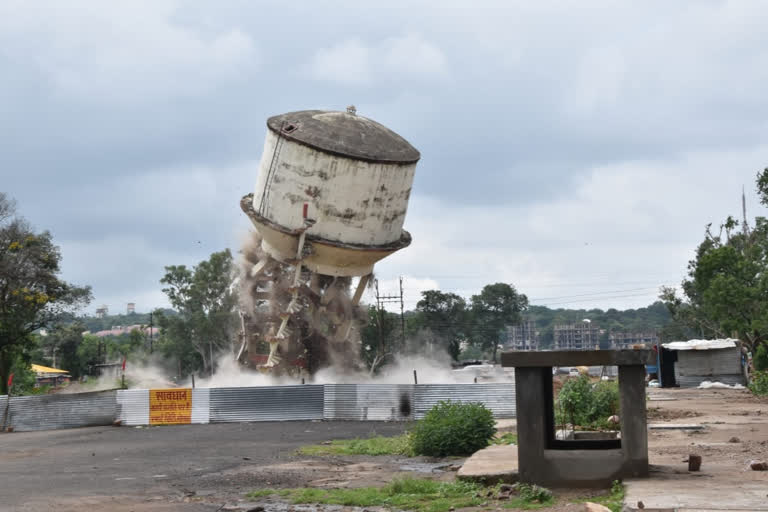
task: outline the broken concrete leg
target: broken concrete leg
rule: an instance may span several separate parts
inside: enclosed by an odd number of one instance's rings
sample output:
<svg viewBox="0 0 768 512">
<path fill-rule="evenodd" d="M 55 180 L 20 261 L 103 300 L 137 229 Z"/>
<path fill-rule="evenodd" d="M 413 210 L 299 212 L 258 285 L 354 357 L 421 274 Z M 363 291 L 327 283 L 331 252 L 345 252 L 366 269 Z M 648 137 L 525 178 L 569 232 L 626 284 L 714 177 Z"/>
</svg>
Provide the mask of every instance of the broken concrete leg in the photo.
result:
<svg viewBox="0 0 768 512">
<path fill-rule="evenodd" d="M 701 455 L 691 454 L 688 460 L 689 468 L 688 466 L 689 471 L 699 471 L 701 466 L 702 460 Z"/>
</svg>

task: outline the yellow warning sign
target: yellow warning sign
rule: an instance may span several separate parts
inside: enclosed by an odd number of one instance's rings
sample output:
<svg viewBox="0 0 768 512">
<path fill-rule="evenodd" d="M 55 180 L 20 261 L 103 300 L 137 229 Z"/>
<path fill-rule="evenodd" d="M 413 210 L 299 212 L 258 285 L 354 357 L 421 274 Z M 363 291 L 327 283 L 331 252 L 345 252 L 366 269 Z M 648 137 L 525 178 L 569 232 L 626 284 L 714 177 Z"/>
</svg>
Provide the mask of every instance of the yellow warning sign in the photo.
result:
<svg viewBox="0 0 768 512">
<path fill-rule="evenodd" d="M 150 425 L 191 424 L 192 400 L 192 393 L 190 388 L 178 388 L 176 389 L 153 389 L 149 390 L 150 396 L 150 404 L 149 421 Z"/>
</svg>

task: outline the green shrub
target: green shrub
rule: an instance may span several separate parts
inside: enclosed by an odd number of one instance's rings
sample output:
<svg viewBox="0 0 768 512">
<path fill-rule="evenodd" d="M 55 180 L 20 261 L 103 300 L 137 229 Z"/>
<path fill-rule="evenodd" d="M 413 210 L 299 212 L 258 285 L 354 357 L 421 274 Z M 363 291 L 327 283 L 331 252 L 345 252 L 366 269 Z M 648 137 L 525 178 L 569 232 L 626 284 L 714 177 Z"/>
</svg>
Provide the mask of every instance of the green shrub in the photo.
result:
<svg viewBox="0 0 768 512">
<path fill-rule="evenodd" d="M 585 374 L 580 377 L 566 380 L 557 397 L 556 420 L 559 425 L 569 423 L 583 427 L 597 429 L 610 427 L 607 420 L 610 416 L 616 414 L 619 408 L 619 397 L 618 382 L 602 381 L 593 384 Z M 618 428 L 618 425 L 614 426 L 610 428 Z"/>
<path fill-rule="evenodd" d="M 768 348 L 765 343 L 758 345 L 753 361 L 755 371 L 762 372 L 768 371 Z"/>
<path fill-rule="evenodd" d="M 487 447 L 496 432 L 495 423 L 492 413 L 482 403 L 461 403 L 446 401 L 441 401 L 428 412 L 425 417 L 416 424 L 410 435 L 411 450 L 416 454 L 439 457 L 454 455 L 459 456 L 470 455 L 480 449 Z"/>
<path fill-rule="evenodd" d="M 752 376 L 749 386 L 750 391 L 756 395 L 768 395 L 768 371 L 755 371 Z"/>
</svg>

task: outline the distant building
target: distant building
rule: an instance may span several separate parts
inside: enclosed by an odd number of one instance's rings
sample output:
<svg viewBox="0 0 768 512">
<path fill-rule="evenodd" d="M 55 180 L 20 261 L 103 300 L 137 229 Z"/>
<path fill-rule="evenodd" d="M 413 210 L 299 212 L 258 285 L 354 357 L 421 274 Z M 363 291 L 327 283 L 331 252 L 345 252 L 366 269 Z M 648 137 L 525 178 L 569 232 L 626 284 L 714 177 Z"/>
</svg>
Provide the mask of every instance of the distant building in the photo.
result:
<svg viewBox="0 0 768 512">
<path fill-rule="evenodd" d="M 103 318 L 108 315 L 108 306 L 106 305 L 102 305 L 101 307 L 97 308 L 95 313 L 97 318 Z"/>
<path fill-rule="evenodd" d="M 35 364 L 31 364 L 31 370 L 35 373 L 36 379 L 35 387 L 39 387 L 45 385 L 56 387 L 70 382 L 71 378 L 67 371 Z"/>
<path fill-rule="evenodd" d="M 127 307 L 126 312 L 128 315 L 136 313 L 135 312 L 135 303 L 129 302 L 128 304 L 127 302 Z"/>
<path fill-rule="evenodd" d="M 599 328 L 586 319 L 580 323 L 553 325 L 553 350 L 592 350 L 599 346 L 600 334 Z"/>
<path fill-rule="evenodd" d="M 612 349 L 623 349 L 632 348 L 633 345 L 645 345 L 649 348 L 658 344 L 659 340 L 658 333 L 655 331 L 639 332 L 612 332 L 609 333 L 609 341 Z"/>
<path fill-rule="evenodd" d="M 540 345 L 539 334 L 536 329 L 535 321 L 530 319 L 523 319 L 519 325 L 507 326 L 507 333 L 506 348 L 513 350 L 539 350 Z"/>
</svg>

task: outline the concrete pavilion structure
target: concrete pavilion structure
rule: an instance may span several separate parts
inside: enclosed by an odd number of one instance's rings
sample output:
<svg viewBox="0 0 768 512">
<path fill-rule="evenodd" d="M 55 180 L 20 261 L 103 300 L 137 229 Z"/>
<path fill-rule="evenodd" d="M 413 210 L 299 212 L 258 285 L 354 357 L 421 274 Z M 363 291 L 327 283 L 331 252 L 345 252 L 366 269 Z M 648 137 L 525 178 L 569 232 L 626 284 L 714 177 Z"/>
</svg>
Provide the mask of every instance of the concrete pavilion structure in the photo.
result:
<svg viewBox="0 0 768 512">
<path fill-rule="evenodd" d="M 597 350 L 593 351 L 573 350 L 575 351 L 504 352 L 501 357 L 502 367 L 515 367 L 519 474 L 520 481 L 553 487 L 605 487 L 615 480 L 633 477 L 646 477 L 648 473 L 648 451 L 646 409 L 645 365 L 653 363 L 655 358 L 650 350 Z M 618 366 L 620 398 L 621 439 L 603 439 L 561 440 L 556 438 L 554 414 L 553 379 L 552 368 L 556 366 Z"/>
</svg>

